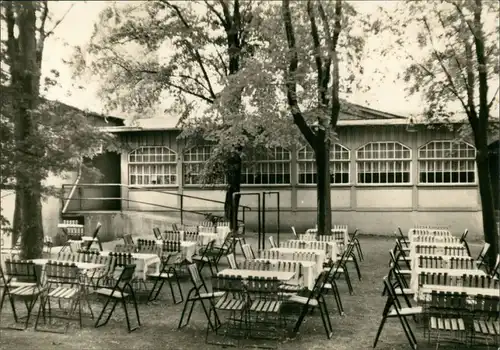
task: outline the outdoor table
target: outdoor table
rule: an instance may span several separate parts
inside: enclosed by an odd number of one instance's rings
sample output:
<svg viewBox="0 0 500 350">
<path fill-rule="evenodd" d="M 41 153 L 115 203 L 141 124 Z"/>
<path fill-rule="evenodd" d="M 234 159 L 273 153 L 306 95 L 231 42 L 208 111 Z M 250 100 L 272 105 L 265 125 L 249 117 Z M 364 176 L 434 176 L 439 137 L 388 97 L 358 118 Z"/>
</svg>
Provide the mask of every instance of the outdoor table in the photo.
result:
<svg viewBox="0 0 500 350">
<path fill-rule="evenodd" d="M 472 269 L 458 269 L 436 268 L 422 268 L 414 267 L 412 271 L 410 283 L 410 288 L 414 293 L 418 293 L 418 277 L 422 272 L 427 273 L 440 273 L 444 274 L 445 273 L 449 276 L 456 276 L 471 275 L 486 276 L 487 274 L 483 271 L 476 268 Z"/>
<path fill-rule="evenodd" d="M 300 252 L 316 254 L 316 267 L 317 271 L 322 271 L 323 265 L 326 258 L 326 254 L 324 250 L 307 249 L 293 248 L 283 248 L 272 248 L 268 250 L 278 252 L 280 259 L 289 260 L 294 260 L 294 253 Z"/>
<path fill-rule="evenodd" d="M 161 264 L 161 260 L 159 256 L 155 254 L 141 253 L 131 253 L 132 258 L 135 260 L 134 262 L 136 266 L 135 273 L 135 277 L 142 280 L 146 281 L 148 272 L 155 273 L 159 273 L 160 266 Z M 100 255 L 109 255 L 110 251 L 102 251 Z"/>
<path fill-rule="evenodd" d="M 417 254 L 416 253 L 416 245 L 423 246 L 435 246 L 439 248 L 442 248 L 443 252 L 443 254 L 436 253 L 438 254 L 435 255 L 439 255 L 444 256 L 444 250 L 446 247 L 451 248 L 459 248 L 463 247 L 463 243 L 453 243 L 433 242 L 419 242 L 415 243 L 410 243 L 409 259 L 410 259 L 411 266 L 412 270 L 415 265 L 414 262 L 417 261 L 416 258 Z"/>
<path fill-rule="evenodd" d="M 45 274 L 45 268 L 46 264 L 50 261 L 53 263 L 59 263 L 72 265 L 73 263 L 82 272 L 103 268 L 106 266 L 103 264 L 92 263 L 80 262 L 62 260 L 48 259 L 33 259 L 29 261 L 31 261 L 36 265 L 41 268 L 41 273 L 38 277 L 41 284 L 44 285 L 46 281 Z"/>
<path fill-rule="evenodd" d="M 191 241 L 180 241 L 182 258 L 188 260 L 190 263 L 192 260 L 192 256 L 196 254 L 197 252 L 197 242 Z M 153 239 L 150 236 L 148 237 L 143 236 L 136 239 L 154 240 L 155 241 L 157 245 L 163 246 L 163 240 L 159 240 Z"/>
<path fill-rule="evenodd" d="M 323 245 L 323 243 L 327 247 L 325 251 L 326 257 L 330 258 L 334 261 L 336 261 L 338 254 L 339 256 L 339 251 L 338 246 L 336 241 L 332 241 L 324 242 L 318 241 L 296 240 L 289 240 L 285 242 L 280 243 L 288 246 L 283 248 L 311 249 L 316 250 L 315 245 L 319 244 Z"/>
<path fill-rule="evenodd" d="M 227 276 L 240 277 L 246 279 L 250 277 L 265 278 L 277 278 L 279 281 L 286 282 L 290 280 L 294 277 L 295 273 L 293 272 L 269 271 L 254 270 L 232 269 L 224 269 L 217 274 L 217 276 Z"/>
<path fill-rule="evenodd" d="M 267 259 L 259 258 L 252 260 L 258 262 L 268 262 L 271 264 L 277 264 L 281 262 L 299 262 L 302 266 L 303 281 L 302 282 L 303 286 L 311 290 L 313 289 L 316 278 L 320 274 L 316 269 L 316 263 L 312 261 L 300 261 L 280 259 Z M 295 276 L 298 281 L 299 276 Z"/>
<path fill-rule="evenodd" d="M 465 293 L 469 296 L 485 295 L 486 296 L 495 296 L 500 297 L 500 290 L 495 288 L 466 287 L 462 286 L 435 285 L 425 284 L 420 287 L 420 294 L 429 294 L 433 291 L 442 292 L 450 292 Z"/>
</svg>

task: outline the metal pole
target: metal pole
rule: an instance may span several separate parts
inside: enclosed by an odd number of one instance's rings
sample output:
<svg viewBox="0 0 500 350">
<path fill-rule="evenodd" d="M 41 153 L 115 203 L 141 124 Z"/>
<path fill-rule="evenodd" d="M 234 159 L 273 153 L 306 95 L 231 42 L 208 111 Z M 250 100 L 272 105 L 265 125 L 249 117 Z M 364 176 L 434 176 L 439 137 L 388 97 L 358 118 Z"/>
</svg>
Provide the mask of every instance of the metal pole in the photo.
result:
<svg viewBox="0 0 500 350">
<path fill-rule="evenodd" d="M 260 199 L 261 201 L 261 195 L 260 193 L 256 193 L 258 198 L 258 214 L 257 212 L 258 220 L 258 236 L 260 240 L 261 232 L 261 204 Z M 259 253 L 260 251 L 260 247 L 259 248 Z M 260 246 L 260 244 L 258 245 Z"/>
<path fill-rule="evenodd" d="M 265 233 L 266 231 L 265 226 L 266 226 L 265 222 L 266 216 L 265 218 L 266 204 L 266 194 L 264 191 L 262 194 L 262 249 L 265 250 Z"/>
<path fill-rule="evenodd" d="M 277 192 L 277 243 L 279 247 L 280 239 L 280 194 L 281 193 Z"/>
<path fill-rule="evenodd" d="M 180 195 L 180 217 L 181 225 L 183 225 L 183 195 Z"/>
<path fill-rule="evenodd" d="M 259 192 L 244 192 L 246 193 L 238 192 L 234 192 L 233 195 L 233 206 L 236 206 L 236 195 L 244 196 L 245 195 L 250 195 L 257 196 L 258 202 L 257 201 L 258 209 L 257 217 L 258 221 L 258 228 L 257 226 L 258 234 L 258 248 L 260 251 L 261 247 L 261 197 L 261 193 Z"/>
</svg>

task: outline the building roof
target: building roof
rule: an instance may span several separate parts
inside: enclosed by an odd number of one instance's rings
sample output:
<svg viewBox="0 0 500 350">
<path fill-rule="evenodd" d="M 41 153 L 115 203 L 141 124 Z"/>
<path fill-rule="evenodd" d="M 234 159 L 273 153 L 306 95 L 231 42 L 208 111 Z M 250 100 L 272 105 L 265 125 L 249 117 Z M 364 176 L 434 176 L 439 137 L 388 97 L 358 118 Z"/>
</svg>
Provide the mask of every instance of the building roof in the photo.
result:
<svg viewBox="0 0 500 350">
<path fill-rule="evenodd" d="M 403 125 L 407 124 L 408 120 L 406 117 L 373 109 L 363 106 L 351 104 L 352 108 L 349 109 L 349 112 L 345 112 L 341 111 L 338 124 L 339 126 L 350 125 Z M 135 119 L 131 124 L 121 127 L 113 127 L 105 128 L 105 131 L 112 132 L 156 131 L 179 131 L 182 129 L 179 125 L 179 118 L 175 116 L 167 118 L 153 118 Z"/>
<path fill-rule="evenodd" d="M 94 112 L 90 111 L 84 111 L 78 108 L 56 100 L 50 100 L 40 96 L 40 103 L 51 103 L 56 112 L 65 113 L 71 112 L 78 113 L 83 113 L 89 117 L 92 117 L 97 119 L 101 119 L 104 123 L 109 124 L 116 126 L 125 126 L 125 119 L 120 117 L 112 116 L 108 116 Z M 12 93 L 10 86 L 0 85 L 0 99 L 3 105 L 10 103 L 8 100 Z"/>
</svg>

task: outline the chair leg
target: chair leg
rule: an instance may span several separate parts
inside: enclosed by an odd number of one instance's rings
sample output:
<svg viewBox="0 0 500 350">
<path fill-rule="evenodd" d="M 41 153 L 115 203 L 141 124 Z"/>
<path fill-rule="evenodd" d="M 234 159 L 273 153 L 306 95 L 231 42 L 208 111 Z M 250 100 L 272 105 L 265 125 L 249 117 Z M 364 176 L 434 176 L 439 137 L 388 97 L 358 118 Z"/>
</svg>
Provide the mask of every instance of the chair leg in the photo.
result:
<svg viewBox="0 0 500 350">
<path fill-rule="evenodd" d="M 35 323 L 34 329 L 37 331 L 40 314 L 43 314 L 45 320 L 45 308 L 48 298 L 49 297 L 42 297 L 40 301 L 39 311 L 36 318 Z"/>
<path fill-rule="evenodd" d="M 323 297 L 320 298 L 323 299 L 318 301 L 318 306 L 320 310 L 320 314 L 322 318 L 323 323 L 327 336 L 328 339 L 331 339 L 333 332 L 333 330 L 327 307 L 325 301 Z"/>
<path fill-rule="evenodd" d="M 176 276 L 176 281 L 175 283 L 177 284 L 180 296 L 180 300 L 178 302 L 176 299 L 172 282 L 170 279 L 168 281 L 172 297 L 174 304 L 176 305 L 183 302 L 183 294 L 181 289 L 180 284 Z"/>
<path fill-rule="evenodd" d="M 156 279 L 154 284 L 150 292 L 148 297 L 148 301 L 152 301 L 156 300 L 162 288 L 165 281 L 165 280 L 160 277 Z M 153 295 L 154 293 L 154 297 Z"/>
<path fill-rule="evenodd" d="M 293 331 L 293 335 L 296 335 L 298 332 L 302 323 L 303 323 L 305 317 L 308 311 L 308 308 L 305 304 L 294 327 Z"/>
<path fill-rule="evenodd" d="M 335 299 L 340 316 L 344 316 L 345 315 L 341 298 L 336 282 L 333 278 L 331 285 L 332 285 L 332 290 L 334 294 Z"/>
<path fill-rule="evenodd" d="M 351 256 L 352 258 L 352 262 L 354 263 L 355 267 L 358 277 L 359 281 L 360 280 L 362 279 L 360 270 L 358 262 L 356 257 L 354 253 L 353 252 Z"/>
<path fill-rule="evenodd" d="M 104 322 L 101 325 L 100 322 L 101 318 L 103 317 L 111 301 L 111 298 L 108 298 L 95 324 L 95 328 L 97 328 L 106 325 L 111 317 L 118 303 L 118 300 L 114 299 L 112 300 L 113 304 Z"/>
<path fill-rule="evenodd" d="M 386 317 L 384 316 L 382 319 L 380 324 L 374 341 L 373 348 L 375 348 L 377 344 L 379 338 L 381 334 L 383 328 L 386 321 Z"/>
<path fill-rule="evenodd" d="M 179 322 L 178 329 L 182 328 L 189 324 L 189 323 L 194 306 L 195 302 L 195 300 L 190 300 L 189 297 L 190 297 L 188 294 L 188 298 L 186 301 L 181 314 L 181 318 Z M 189 311 L 187 319 L 183 325 L 183 323 L 184 317 L 189 303 L 191 303 L 190 311 Z"/>
<path fill-rule="evenodd" d="M 354 241 L 355 246 L 358 253 L 358 255 L 361 261 L 364 261 L 364 254 L 363 254 L 361 246 L 359 241 L 358 238 L 355 238 Z"/>
</svg>

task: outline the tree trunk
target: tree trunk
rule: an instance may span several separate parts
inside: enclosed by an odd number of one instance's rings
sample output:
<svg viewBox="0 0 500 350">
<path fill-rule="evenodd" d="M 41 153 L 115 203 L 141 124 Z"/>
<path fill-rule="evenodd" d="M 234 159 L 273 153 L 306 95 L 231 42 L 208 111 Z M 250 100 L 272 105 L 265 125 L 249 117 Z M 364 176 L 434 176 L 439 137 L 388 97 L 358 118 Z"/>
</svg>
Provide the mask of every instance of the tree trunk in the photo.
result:
<svg viewBox="0 0 500 350">
<path fill-rule="evenodd" d="M 318 133 L 316 146 L 315 149 L 317 176 L 317 216 L 318 234 L 323 235 L 328 235 L 331 231 L 331 206 L 330 179 L 329 154 L 330 144 L 329 140 L 324 138 L 324 133 Z"/>
<path fill-rule="evenodd" d="M 38 160 L 39 149 L 32 144 L 31 137 L 36 131 L 36 124 L 32 119 L 32 111 L 36 109 L 38 103 L 39 87 L 39 71 L 37 62 L 36 41 L 36 14 L 35 3 L 31 1 L 19 2 L 18 26 L 19 30 L 19 53 L 20 61 L 18 65 L 20 80 L 12 83 L 20 90 L 19 102 L 15 124 L 16 147 L 22 155 L 19 159 L 23 160 L 22 164 L 24 172 L 16 174 L 17 189 L 21 192 L 20 200 L 22 221 L 21 254 L 21 259 L 31 259 L 41 257 L 43 246 L 43 231 L 41 205 L 41 174 L 37 173 L 35 164 Z M 31 167 L 32 171 L 28 171 Z"/>
<path fill-rule="evenodd" d="M 481 142 L 480 146 L 477 148 L 478 152 L 476 163 L 477 163 L 477 167 L 480 196 L 481 201 L 483 226 L 485 241 L 490 244 L 490 247 L 487 255 L 488 265 L 490 269 L 494 266 L 499 249 L 498 235 L 496 221 L 491 181 L 489 169 L 487 142 Z"/>
<path fill-rule="evenodd" d="M 12 246 L 13 248 L 16 244 L 18 240 L 21 235 L 22 229 L 22 221 L 21 198 L 22 194 L 20 190 L 21 189 L 16 188 L 15 197 L 15 203 L 13 219 L 12 228 L 13 226 L 12 239 Z M 18 175 L 17 178 L 21 178 Z"/>
<path fill-rule="evenodd" d="M 233 193 L 240 192 L 241 186 L 241 178 L 242 166 L 241 157 L 237 154 L 236 154 L 228 160 L 227 175 L 228 187 L 227 187 L 224 207 L 225 219 L 229 221 L 231 230 L 237 229 L 238 227 L 237 219 L 240 199 L 240 195 L 236 195 L 235 203 L 233 203 Z"/>
</svg>

